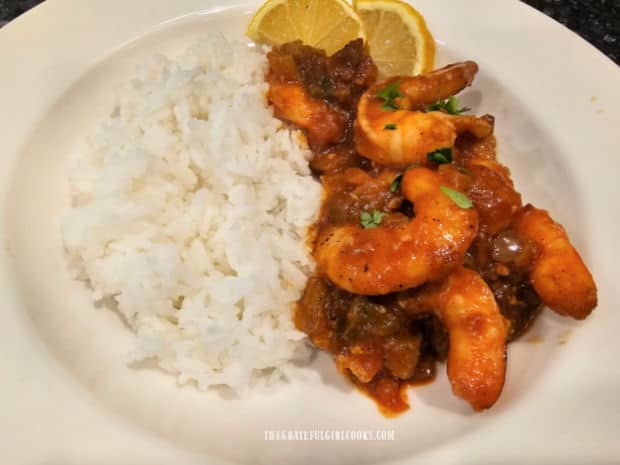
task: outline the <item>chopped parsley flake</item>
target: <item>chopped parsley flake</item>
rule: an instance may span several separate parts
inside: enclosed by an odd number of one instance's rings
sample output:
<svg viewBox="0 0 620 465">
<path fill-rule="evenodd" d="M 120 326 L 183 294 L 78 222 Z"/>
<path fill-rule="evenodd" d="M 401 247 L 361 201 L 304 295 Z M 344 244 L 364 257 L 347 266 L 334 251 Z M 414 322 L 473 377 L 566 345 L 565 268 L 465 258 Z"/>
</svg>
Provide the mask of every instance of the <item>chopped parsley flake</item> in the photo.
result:
<svg viewBox="0 0 620 465">
<path fill-rule="evenodd" d="M 427 154 L 427 161 L 442 164 L 447 164 L 452 162 L 452 149 L 448 147 L 449 148 L 443 148 Z"/>
<path fill-rule="evenodd" d="M 394 193 L 399 189 L 404 175 L 402 173 L 397 176 L 394 179 L 390 185 L 390 193 Z"/>
<path fill-rule="evenodd" d="M 401 93 L 399 89 L 400 81 L 395 81 L 377 92 L 376 96 L 384 100 L 383 104 L 382 109 L 388 111 L 394 111 L 400 108 L 395 101 L 395 99 L 405 96 Z"/>
<path fill-rule="evenodd" d="M 435 103 L 427 108 L 428 111 L 443 111 L 449 114 L 454 115 L 458 115 L 467 111 L 470 111 L 471 109 L 466 107 L 458 108 L 459 106 L 458 100 L 455 96 L 451 96 L 449 99 Z"/>
<path fill-rule="evenodd" d="M 362 212 L 360 215 L 360 220 L 361 226 L 365 229 L 370 229 L 375 228 L 380 225 L 385 214 L 376 210 L 371 212 Z"/>
<path fill-rule="evenodd" d="M 473 207 L 473 203 L 469 197 L 463 193 L 459 191 L 450 188 L 446 186 L 440 186 L 440 190 L 454 202 L 458 206 L 464 209 L 468 209 Z"/>
</svg>

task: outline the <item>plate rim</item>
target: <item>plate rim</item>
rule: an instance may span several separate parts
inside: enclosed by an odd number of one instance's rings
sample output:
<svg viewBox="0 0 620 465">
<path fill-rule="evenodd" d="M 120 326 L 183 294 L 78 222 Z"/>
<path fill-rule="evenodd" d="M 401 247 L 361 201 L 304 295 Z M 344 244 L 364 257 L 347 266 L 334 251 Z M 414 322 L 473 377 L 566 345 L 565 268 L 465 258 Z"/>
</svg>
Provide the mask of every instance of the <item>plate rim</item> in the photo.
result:
<svg viewBox="0 0 620 465">
<path fill-rule="evenodd" d="M 10 247 L 5 244 L 6 204 L 12 169 L 31 130 L 79 76 L 120 48 L 143 35 L 185 15 L 202 14 L 222 6 L 223 0 L 182 0 L 175 2 L 164 0 L 134 0 L 127 14 L 127 3 L 120 0 L 48 0 L 0 29 L 0 56 L 8 73 L 0 73 L 0 101 L 8 102 L 5 108 L 21 114 L 12 119 L 7 111 L 0 115 L 0 127 L 11 128 L 3 138 L 6 148 L 0 162 L 0 284 L 5 290 L 0 302 L 9 314 L 8 324 L 0 328 L 0 345 L 0 359 L 14 369 L 16 363 L 10 364 L 15 347 L 23 347 L 23 341 L 17 341 L 16 335 L 34 335 L 27 319 L 19 313 L 20 299 L 10 273 Z M 597 151 L 613 153 L 614 145 L 611 136 L 602 137 L 620 122 L 620 96 L 614 94 L 612 85 L 620 81 L 620 68 L 601 52 L 569 29 L 526 4 L 513 0 L 471 0 L 468 4 L 469 13 L 458 0 L 444 0 L 443 5 L 449 4 L 467 20 L 482 12 L 492 17 L 495 12 L 509 10 L 508 17 L 500 23 L 510 30 L 519 22 L 534 37 L 543 33 L 547 40 L 546 47 L 559 56 L 567 57 L 573 66 L 583 64 L 589 71 L 572 69 L 561 62 L 551 64 L 565 82 L 558 82 L 557 94 L 546 95 L 527 82 L 518 84 L 516 92 L 533 92 L 527 99 L 552 107 L 551 116 L 560 121 L 546 122 L 546 131 L 566 124 L 571 142 L 561 141 L 559 145 L 571 154 L 588 146 L 573 134 L 575 128 L 586 127 Z M 453 448 L 431 451 L 415 457 L 416 461 L 438 460 L 442 463 L 458 463 L 463 451 L 474 452 L 477 459 L 493 461 L 503 450 L 518 454 L 518 449 L 505 446 L 500 435 L 486 429 L 466 438 L 479 446 L 493 438 L 495 443 L 483 451 L 459 442 Z M 481 51 L 481 38 L 474 35 L 459 41 L 463 48 L 477 51 L 483 63 L 497 75 L 507 77 L 518 69 L 526 82 L 537 75 L 516 65 L 523 63 L 524 49 L 510 49 L 511 41 L 506 42 L 512 57 L 486 59 Z M 579 459 L 578 453 L 566 455 L 572 448 L 562 448 L 562 434 L 575 434 L 577 430 L 561 429 L 548 433 L 545 445 L 537 444 L 532 433 L 527 443 L 535 453 L 532 458 Z M 573 82 L 580 84 L 570 98 L 587 98 L 589 93 L 583 87 L 594 83 L 605 111 L 605 120 L 595 127 L 596 116 L 585 113 L 592 102 L 581 101 L 572 108 L 577 114 L 571 122 L 565 114 L 570 105 L 563 101 L 563 95 Z M 593 457 L 601 463 L 620 456 L 620 447 L 614 443 L 618 426 L 604 435 L 588 437 L 579 444 L 599 447 Z M 606 274 L 604 282 L 605 300 L 610 307 L 619 295 L 609 277 L 615 274 L 610 257 L 596 257 L 597 268 Z M 431 30 L 436 23 L 439 39 L 449 44 L 458 40 L 460 33 L 445 27 L 451 22 L 432 13 L 429 19 Z M 619 192 L 611 183 L 613 172 L 620 172 L 618 159 L 606 164 L 608 173 L 603 173 L 599 192 Z M 26 358 L 35 367 L 46 370 L 46 364 L 53 364 L 35 343 Z M 43 393 L 24 390 L 23 380 L 13 380 L 7 391 L 14 394 L 22 393 L 21 403 L 27 402 L 26 395 L 39 396 Z M 571 381 L 570 370 L 564 363 L 552 368 L 559 384 Z M 597 231 L 597 235 L 605 240 L 605 245 L 613 247 L 611 239 L 620 229 L 616 223 L 604 233 Z M 620 318 L 607 312 L 600 312 L 597 324 L 618 324 Z M 570 158 L 574 170 L 588 172 L 589 160 Z M 127 17 L 116 23 L 116 33 L 106 29 L 105 18 L 116 19 L 120 11 Z M 575 341 L 570 353 L 585 349 L 590 338 L 580 337 Z M 14 411 L 15 398 L 0 396 L 0 410 L 10 407 Z M 259 1 L 232 1 L 226 7 L 258 5 Z M 431 0 L 416 1 L 422 12 L 433 10 Z M 601 219 L 603 210 L 598 207 L 589 214 L 588 220 Z M 54 61 L 45 56 L 50 53 L 66 65 L 62 70 L 54 66 Z M 537 67 L 545 63 L 545 56 L 534 56 L 531 62 Z M 620 387 L 620 371 L 616 370 L 609 378 Z M 533 417 L 531 412 L 520 412 L 518 422 Z M 171 458 L 184 453 L 167 447 L 166 452 Z M 620 411 L 611 411 L 609 421 L 620 420 Z M 21 51 L 12 50 L 11 43 L 25 43 Z M 67 18 L 68 11 L 73 15 L 69 24 L 59 22 L 58 18 Z M 613 205 L 611 214 L 620 219 L 620 208 Z M 181 458 L 178 463 L 194 463 L 196 457 Z M 155 445 L 149 438 L 138 438 L 141 443 Z M 620 356 L 620 342 L 611 348 Z M 24 373 L 17 368 L 14 375 L 23 377 Z M 534 113 L 543 118 L 544 113 L 534 108 Z M 543 419 L 537 428 L 549 426 Z M 585 191 L 590 201 L 597 196 Z M 407 458 L 393 463 L 412 463 Z M 582 180 L 582 189 L 592 188 Z M 99 415 L 95 405 L 88 405 Z M 55 376 L 50 367 L 48 376 Z M 30 31 L 38 31 L 35 37 Z"/>
</svg>

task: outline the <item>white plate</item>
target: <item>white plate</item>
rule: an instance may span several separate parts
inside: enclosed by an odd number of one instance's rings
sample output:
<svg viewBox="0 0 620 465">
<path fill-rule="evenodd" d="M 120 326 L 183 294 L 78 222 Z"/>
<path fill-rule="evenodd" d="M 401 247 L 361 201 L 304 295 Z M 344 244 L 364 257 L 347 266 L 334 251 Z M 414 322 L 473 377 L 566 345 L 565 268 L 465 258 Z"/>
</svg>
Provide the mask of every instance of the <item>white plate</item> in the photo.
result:
<svg viewBox="0 0 620 465">
<path fill-rule="evenodd" d="M 501 157 L 513 170 L 515 181 L 525 199 L 550 210 L 565 225 L 594 274 L 599 287 L 599 308 L 582 324 L 546 312 L 529 335 L 510 347 L 507 383 L 499 403 L 490 411 L 475 415 L 450 393 L 444 374 L 434 384 L 410 391 L 411 410 L 395 420 L 384 419 L 369 400 L 351 389 L 335 371 L 330 360 L 323 356 L 312 366 L 322 374 L 321 383 L 291 383 L 270 394 L 257 394 L 243 400 L 224 398 L 216 392 L 201 393 L 191 388 L 177 388 L 172 377 L 153 371 L 129 369 L 123 361 L 133 337 L 112 311 L 93 308 L 88 290 L 69 279 L 59 235 L 59 217 L 68 200 L 62 160 L 83 147 L 84 138 L 110 109 L 113 87 L 131 75 L 133 66 L 153 51 L 175 52 L 207 30 L 220 30 L 231 38 L 242 37 L 244 26 L 258 2 L 242 3 L 219 0 L 49 0 L 0 31 L 0 141 L 0 279 L 2 318 L 0 326 L 0 451 L 6 464 L 197 464 L 235 462 L 269 464 L 460 463 L 609 463 L 620 459 L 620 412 L 617 394 L 620 387 L 620 324 L 617 262 L 620 233 L 618 131 L 620 124 L 620 71 L 611 61 L 563 27 L 516 1 L 416 1 L 440 43 L 439 62 L 474 58 L 482 68 L 474 87 L 466 92 L 463 100 L 478 111 L 496 115 Z M 395 429 L 395 442 L 266 442 L 264 429 Z"/>
</svg>

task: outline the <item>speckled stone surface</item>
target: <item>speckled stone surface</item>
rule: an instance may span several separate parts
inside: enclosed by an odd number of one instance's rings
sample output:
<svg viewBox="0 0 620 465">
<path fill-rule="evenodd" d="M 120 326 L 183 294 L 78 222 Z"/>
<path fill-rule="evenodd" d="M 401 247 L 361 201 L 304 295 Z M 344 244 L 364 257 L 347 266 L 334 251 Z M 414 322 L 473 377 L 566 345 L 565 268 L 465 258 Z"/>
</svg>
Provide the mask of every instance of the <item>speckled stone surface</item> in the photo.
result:
<svg viewBox="0 0 620 465">
<path fill-rule="evenodd" d="M 528 4 L 552 17 L 581 36 L 608 56 L 619 65 L 620 61 L 620 0 L 523 0 Z"/>
<path fill-rule="evenodd" d="M 0 0 L 0 26 L 40 3 L 43 0 Z"/>
<path fill-rule="evenodd" d="M 587 40 L 617 63 L 620 63 L 620 0 L 522 0 L 530 5 L 557 20 Z M 0 0 L 0 26 L 26 11 L 41 2 L 41 0 Z"/>
</svg>

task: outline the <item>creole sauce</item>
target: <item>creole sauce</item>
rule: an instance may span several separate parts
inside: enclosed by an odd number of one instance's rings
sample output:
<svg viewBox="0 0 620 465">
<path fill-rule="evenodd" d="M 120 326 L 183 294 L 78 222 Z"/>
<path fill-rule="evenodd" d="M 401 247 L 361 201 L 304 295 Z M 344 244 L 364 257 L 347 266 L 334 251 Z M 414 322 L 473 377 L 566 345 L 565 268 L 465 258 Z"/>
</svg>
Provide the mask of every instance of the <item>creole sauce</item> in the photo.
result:
<svg viewBox="0 0 620 465">
<path fill-rule="evenodd" d="M 351 294 L 337 287 L 324 276 L 310 277 L 295 313 L 295 326 L 306 334 L 315 346 L 332 354 L 339 369 L 355 386 L 376 401 L 381 412 L 387 416 L 394 416 L 409 408 L 406 391 L 408 386 L 428 383 L 434 380 L 438 363 L 446 360 L 449 344 L 448 335 L 439 320 L 433 314 L 420 314 L 407 308 L 414 299 L 409 299 L 416 289 L 385 296 L 370 297 Z M 295 42 L 274 48 L 269 55 L 271 80 L 301 83 L 312 97 L 323 101 L 346 118 L 346 127 L 340 141 L 329 146 L 309 140 L 314 155 L 309 166 L 322 183 L 324 192 L 320 214 L 310 236 L 311 246 L 322 228 L 345 224 L 360 224 L 360 213 L 377 210 L 383 213 L 382 226 L 390 223 L 410 221 L 415 209 L 393 186 L 394 181 L 407 167 L 381 167 L 356 154 L 352 139 L 352 130 L 358 100 L 363 92 L 376 82 L 377 70 L 362 43 L 358 39 L 330 58 L 324 52 Z M 482 231 L 468 254 L 466 266 L 478 270 L 493 290 L 503 313 L 510 322 L 510 338 L 514 339 L 526 330 L 540 310 L 540 303 L 521 271 L 526 268 L 532 255 L 531 246 L 504 228 L 501 208 L 483 210 L 495 231 Z M 449 165 L 440 169 L 454 169 L 454 175 L 483 205 L 486 198 L 496 206 L 502 193 L 494 192 L 492 180 L 477 179 L 472 171 Z M 490 157 L 495 155 L 494 138 L 478 146 L 466 137 L 456 143 L 464 160 L 473 151 L 487 150 Z M 506 202 L 521 202 L 519 197 Z"/>
</svg>

